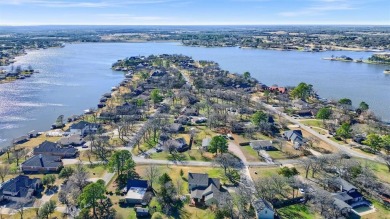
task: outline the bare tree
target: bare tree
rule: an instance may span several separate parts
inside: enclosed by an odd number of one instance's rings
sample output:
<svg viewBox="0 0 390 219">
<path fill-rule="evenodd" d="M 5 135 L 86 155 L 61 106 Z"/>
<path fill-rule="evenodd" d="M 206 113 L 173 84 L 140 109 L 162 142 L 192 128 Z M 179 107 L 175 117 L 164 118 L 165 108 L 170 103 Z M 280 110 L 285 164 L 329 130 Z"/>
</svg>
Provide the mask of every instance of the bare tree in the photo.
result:
<svg viewBox="0 0 390 219">
<path fill-rule="evenodd" d="M 19 163 L 20 159 L 24 157 L 27 153 L 28 152 L 24 149 L 14 149 L 12 153 L 14 158 L 15 158 L 17 166 L 19 166 Z"/>
<path fill-rule="evenodd" d="M 91 146 L 92 148 L 93 146 L 93 152 L 96 156 L 99 159 L 104 162 L 107 162 L 111 154 L 111 149 L 110 145 L 108 141 L 108 138 L 104 137 L 98 137 Z"/>
<path fill-rule="evenodd" d="M 87 181 L 89 177 L 89 171 L 88 173 L 84 167 L 83 167 L 82 163 L 79 162 L 76 166 L 75 170 L 73 174 L 69 179 L 68 181 L 71 181 L 74 185 L 75 186 L 80 189 L 80 192 L 88 183 Z"/>
<path fill-rule="evenodd" d="M 146 176 L 145 176 L 148 181 L 150 182 L 150 185 L 153 189 L 153 183 L 156 182 L 161 174 L 160 170 L 159 170 L 158 166 L 157 166 L 153 164 L 152 164 L 148 166 L 145 172 Z"/>
<path fill-rule="evenodd" d="M 222 153 L 224 154 L 220 154 L 214 159 L 214 163 L 224 169 L 224 172 L 226 176 L 227 176 L 231 169 L 237 168 L 241 166 L 241 162 L 238 158 L 234 156 L 229 153 Z"/>
<path fill-rule="evenodd" d="M 303 167 L 305 171 L 305 178 L 308 178 L 308 176 L 310 169 L 312 166 L 312 164 L 313 160 L 308 158 L 304 158 L 300 160 L 300 162 Z"/>
<path fill-rule="evenodd" d="M 4 178 L 10 173 L 10 166 L 7 164 L 0 166 L 0 176 L 2 180 L 2 182 L 4 182 Z"/>
</svg>

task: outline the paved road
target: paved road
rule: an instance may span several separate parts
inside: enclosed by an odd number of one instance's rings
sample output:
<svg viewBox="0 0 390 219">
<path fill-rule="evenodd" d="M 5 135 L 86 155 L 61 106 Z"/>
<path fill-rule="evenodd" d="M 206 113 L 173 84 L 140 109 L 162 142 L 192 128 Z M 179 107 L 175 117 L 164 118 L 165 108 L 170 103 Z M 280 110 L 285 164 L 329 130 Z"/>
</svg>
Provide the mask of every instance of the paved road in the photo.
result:
<svg viewBox="0 0 390 219">
<path fill-rule="evenodd" d="M 272 106 L 264 103 L 257 99 L 256 98 L 256 102 L 258 102 L 268 110 L 273 113 L 278 114 L 276 115 L 281 115 L 290 122 L 294 124 L 299 126 L 300 128 L 304 130 L 323 141 L 324 142 L 336 148 L 341 151 L 346 153 L 354 157 L 362 158 L 383 163 L 384 161 L 378 157 L 376 156 L 371 156 L 360 153 L 355 151 L 348 147 L 339 144 L 329 139 L 325 136 L 320 134 L 309 127 L 301 123 L 297 120 L 291 117 L 286 114 L 279 111 L 279 110 Z"/>
</svg>

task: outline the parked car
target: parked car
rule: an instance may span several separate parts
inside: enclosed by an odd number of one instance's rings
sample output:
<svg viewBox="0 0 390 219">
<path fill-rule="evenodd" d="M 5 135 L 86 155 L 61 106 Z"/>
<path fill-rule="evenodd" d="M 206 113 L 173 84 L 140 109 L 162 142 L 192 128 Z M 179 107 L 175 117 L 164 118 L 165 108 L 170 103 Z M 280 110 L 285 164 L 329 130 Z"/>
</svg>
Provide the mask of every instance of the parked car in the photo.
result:
<svg viewBox="0 0 390 219">
<path fill-rule="evenodd" d="M 162 147 L 157 147 L 155 148 L 156 152 L 162 152 L 163 151 Z"/>
<path fill-rule="evenodd" d="M 303 188 L 299 188 L 299 192 L 302 194 L 306 193 L 305 192 Z"/>
</svg>

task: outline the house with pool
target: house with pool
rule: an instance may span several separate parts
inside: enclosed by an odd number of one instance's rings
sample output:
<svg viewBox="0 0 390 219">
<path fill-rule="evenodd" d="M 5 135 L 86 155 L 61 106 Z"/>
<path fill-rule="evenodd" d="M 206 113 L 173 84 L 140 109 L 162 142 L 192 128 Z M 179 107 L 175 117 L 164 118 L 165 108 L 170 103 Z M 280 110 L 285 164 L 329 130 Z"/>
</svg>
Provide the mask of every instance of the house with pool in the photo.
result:
<svg viewBox="0 0 390 219">
<path fill-rule="evenodd" d="M 332 193 L 332 195 L 335 201 L 334 204 L 344 213 L 354 214 L 359 217 L 370 213 L 375 212 L 375 208 L 370 201 L 364 198 L 364 196 L 360 193 L 356 187 L 347 181 L 341 178 L 336 178 L 332 184 L 333 187 L 339 191 Z"/>
</svg>

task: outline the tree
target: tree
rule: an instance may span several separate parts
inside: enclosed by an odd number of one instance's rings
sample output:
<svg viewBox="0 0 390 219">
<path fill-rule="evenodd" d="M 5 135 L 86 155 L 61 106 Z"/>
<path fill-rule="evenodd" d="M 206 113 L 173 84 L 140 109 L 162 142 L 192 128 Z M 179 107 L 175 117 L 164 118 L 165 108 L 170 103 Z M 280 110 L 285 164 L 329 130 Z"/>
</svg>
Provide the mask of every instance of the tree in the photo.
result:
<svg viewBox="0 0 390 219">
<path fill-rule="evenodd" d="M 291 91 L 291 96 L 294 98 L 298 98 L 304 100 L 305 100 L 311 95 L 312 89 L 312 85 L 301 82 L 300 84 Z"/>
<path fill-rule="evenodd" d="M 383 149 L 384 147 L 384 149 L 389 156 L 390 152 L 390 135 L 383 135 L 382 138 L 381 145 Z"/>
<path fill-rule="evenodd" d="M 351 136 L 351 132 L 352 132 L 351 126 L 347 123 L 343 123 L 336 131 L 336 135 L 344 139 L 344 141 L 348 138 L 352 137 Z"/>
<path fill-rule="evenodd" d="M 19 162 L 21 158 L 23 158 L 27 153 L 28 152 L 24 149 L 17 149 L 15 147 L 12 153 L 16 161 L 17 166 L 19 166 Z"/>
<path fill-rule="evenodd" d="M 56 179 L 56 176 L 52 174 L 47 174 L 49 175 L 45 175 L 42 180 L 42 184 L 45 185 L 49 188 L 53 185 Z"/>
<path fill-rule="evenodd" d="M 219 154 L 214 160 L 214 163 L 218 165 L 225 170 L 224 171 L 224 172 L 227 177 L 228 173 L 229 171 L 230 173 L 230 169 L 234 168 L 238 168 L 240 165 L 240 160 L 236 157 L 229 153 Z"/>
<path fill-rule="evenodd" d="M 325 107 L 323 108 L 322 108 L 317 112 L 316 117 L 317 119 L 321 119 L 324 120 L 329 119 L 332 113 L 332 110 L 326 107 Z"/>
<path fill-rule="evenodd" d="M 269 100 L 271 92 L 269 90 L 265 90 L 264 93 L 264 97 L 266 97 L 266 103 L 269 103 Z"/>
<path fill-rule="evenodd" d="M 267 122 L 268 118 L 268 115 L 266 114 L 262 111 L 257 111 L 257 112 L 253 114 L 251 119 L 252 123 L 256 126 L 261 126 L 259 125 L 263 122 Z"/>
<path fill-rule="evenodd" d="M 218 152 L 223 153 L 224 153 L 228 151 L 228 144 L 226 139 L 222 136 L 214 136 L 210 142 L 209 148 L 208 150 L 212 153 L 218 154 Z"/>
<path fill-rule="evenodd" d="M 177 200 L 177 192 L 174 185 L 173 185 L 172 181 L 168 181 L 168 182 L 161 185 L 160 192 L 156 194 L 158 202 L 161 204 L 162 210 L 165 214 L 169 216 L 170 215 L 173 213 L 173 209 L 175 208 L 175 204 Z"/>
<path fill-rule="evenodd" d="M 367 111 L 369 108 L 369 106 L 366 102 L 362 101 L 359 105 L 359 109 L 363 111 Z"/>
<path fill-rule="evenodd" d="M 373 149 L 373 150 L 377 152 L 380 151 L 382 144 L 382 138 L 377 134 L 369 134 L 366 139 L 362 142 L 367 145 Z"/>
<path fill-rule="evenodd" d="M 75 186 L 81 191 L 88 183 L 89 173 L 82 164 L 83 163 L 78 163 L 73 174 L 69 179 L 73 184 Z"/>
<path fill-rule="evenodd" d="M 59 178 L 63 178 L 67 180 L 68 180 L 70 176 L 74 173 L 74 169 L 72 167 L 68 166 L 67 166 L 63 168 L 60 172 L 58 176 Z"/>
<path fill-rule="evenodd" d="M 127 170 L 126 169 L 126 164 L 128 160 L 132 159 L 132 157 L 131 153 L 127 150 L 121 150 L 119 151 L 115 151 L 110 158 L 109 163 L 108 161 L 108 166 L 111 172 L 117 172 L 118 176 L 122 175 L 123 171 Z"/>
<path fill-rule="evenodd" d="M 154 104 L 156 104 L 162 101 L 163 97 L 160 94 L 160 90 L 158 89 L 153 89 L 150 94 L 151 100 L 152 100 Z"/>
<path fill-rule="evenodd" d="M 160 172 L 158 166 L 157 166 L 153 164 L 152 164 L 148 166 L 145 172 L 146 172 L 146 178 L 150 183 L 150 184 L 153 189 L 153 183 L 156 182 L 160 175 Z"/>
<path fill-rule="evenodd" d="M 40 218 L 44 218 L 49 219 L 51 214 L 53 214 L 56 208 L 56 202 L 52 200 L 49 200 L 49 201 L 43 204 L 39 210 L 39 216 Z"/>
<path fill-rule="evenodd" d="M 183 178 L 184 174 L 184 173 L 183 169 L 180 169 L 180 177 Z"/>
<path fill-rule="evenodd" d="M 97 218 L 108 219 L 114 219 L 116 214 L 116 210 L 114 208 L 113 210 L 113 205 L 111 199 L 107 197 L 103 199 L 100 199 L 98 202 L 97 208 L 96 210 Z"/>
<path fill-rule="evenodd" d="M 104 182 L 98 181 L 98 182 L 87 185 L 83 190 L 79 198 L 79 203 L 82 208 L 92 209 L 93 217 L 97 219 L 97 213 L 96 209 L 99 204 L 99 199 L 104 199 L 105 197 L 104 192 L 105 194 L 105 187 Z"/>
<path fill-rule="evenodd" d="M 251 75 L 250 72 L 245 72 L 244 71 L 243 76 L 246 80 L 250 79 Z"/>
<path fill-rule="evenodd" d="M 351 106 L 352 105 L 352 101 L 350 99 L 346 98 L 343 98 L 338 101 L 339 104 Z"/>
<path fill-rule="evenodd" d="M 299 173 L 295 167 L 290 168 L 288 167 L 282 167 L 282 168 L 278 170 L 278 174 L 281 175 L 282 175 L 289 178 L 290 177 L 294 176 L 298 174 L 299 174 Z"/>
<path fill-rule="evenodd" d="M 0 176 L 3 184 L 4 181 L 4 179 L 10 172 L 10 166 L 7 164 L 3 164 L 5 165 L 0 166 Z"/>
<path fill-rule="evenodd" d="M 162 174 L 159 178 L 159 182 L 160 184 L 164 184 L 173 180 L 171 178 L 167 173 Z"/>
</svg>

